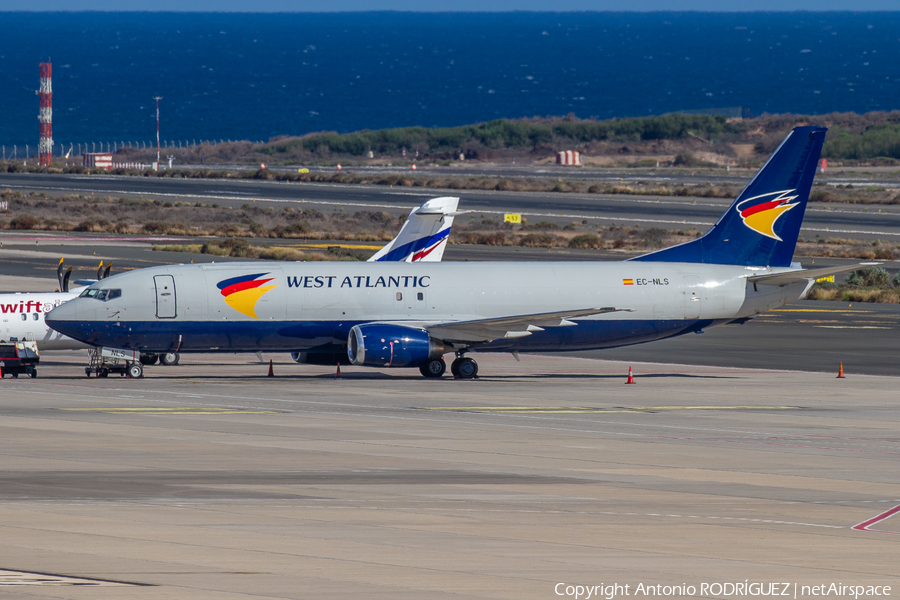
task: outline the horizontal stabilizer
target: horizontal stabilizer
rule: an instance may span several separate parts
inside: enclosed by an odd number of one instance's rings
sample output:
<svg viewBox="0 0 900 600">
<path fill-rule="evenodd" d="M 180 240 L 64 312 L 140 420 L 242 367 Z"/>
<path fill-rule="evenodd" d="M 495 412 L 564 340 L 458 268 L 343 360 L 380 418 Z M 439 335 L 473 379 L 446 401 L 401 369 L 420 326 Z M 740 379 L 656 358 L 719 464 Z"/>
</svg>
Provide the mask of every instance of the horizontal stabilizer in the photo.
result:
<svg viewBox="0 0 900 600">
<path fill-rule="evenodd" d="M 870 262 L 849 265 L 790 271 L 765 275 L 751 276 L 746 279 L 755 284 L 771 285 L 782 286 L 794 283 L 805 282 L 840 273 L 850 271 L 869 266 L 877 266 L 882 263 Z"/>
</svg>

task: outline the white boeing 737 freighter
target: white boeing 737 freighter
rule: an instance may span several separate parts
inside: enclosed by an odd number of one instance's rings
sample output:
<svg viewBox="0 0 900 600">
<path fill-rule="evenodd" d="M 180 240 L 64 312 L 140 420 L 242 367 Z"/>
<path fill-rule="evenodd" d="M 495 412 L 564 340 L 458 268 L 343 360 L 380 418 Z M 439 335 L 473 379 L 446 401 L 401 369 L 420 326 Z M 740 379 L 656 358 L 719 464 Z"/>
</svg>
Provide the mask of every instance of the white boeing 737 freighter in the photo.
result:
<svg viewBox="0 0 900 600">
<path fill-rule="evenodd" d="M 86 344 L 147 352 L 294 351 L 319 364 L 339 362 L 382 368 L 418 367 L 424 376 L 440 377 L 445 371 L 444 354 L 456 354 L 451 369 L 458 378 L 474 378 L 479 368 L 468 352 L 543 352 L 606 348 L 663 339 L 746 318 L 804 297 L 816 278 L 856 267 L 803 270 L 792 258 L 826 131 L 823 127 L 799 127 L 793 130 L 710 231 L 696 240 L 618 263 L 502 262 L 414 263 L 403 262 L 337 263 L 318 262 L 201 264 L 155 267 L 119 274 L 91 285 L 79 297 L 53 310 L 46 318 L 51 327 Z"/>
</svg>

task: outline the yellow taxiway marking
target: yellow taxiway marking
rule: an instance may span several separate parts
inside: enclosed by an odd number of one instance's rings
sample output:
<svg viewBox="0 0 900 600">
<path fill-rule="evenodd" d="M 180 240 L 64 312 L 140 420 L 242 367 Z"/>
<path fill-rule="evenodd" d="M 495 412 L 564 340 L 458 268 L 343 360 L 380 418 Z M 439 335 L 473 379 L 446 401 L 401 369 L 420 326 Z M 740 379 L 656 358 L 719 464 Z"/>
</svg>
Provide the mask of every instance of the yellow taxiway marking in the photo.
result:
<svg viewBox="0 0 900 600">
<path fill-rule="evenodd" d="M 876 311 L 864 310 L 840 309 L 773 309 L 772 312 L 805 312 L 828 313 L 859 313 L 868 314 Z"/>
<path fill-rule="evenodd" d="M 413 407 L 425 410 L 488 413 L 503 413 L 510 414 L 533 413 L 636 413 L 658 411 L 685 410 L 801 410 L 799 406 L 766 406 L 762 405 L 752 406 L 653 406 L 598 408 L 590 407 L 548 407 L 544 406 L 532 407 L 492 407 L 488 406 L 458 407 Z"/>
<path fill-rule="evenodd" d="M 92 408 L 60 408 L 57 410 L 85 412 L 98 412 L 122 414 L 163 415 L 219 415 L 242 414 L 275 414 L 282 411 L 270 410 L 258 410 L 227 408 L 197 407 L 163 407 L 159 408 L 153 407 L 139 407 L 135 408 L 113 407 L 94 407 Z"/>
<path fill-rule="evenodd" d="M 840 325 L 814 325 L 819 328 L 842 329 L 873 329 L 880 330 L 893 329 L 892 327 L 872 326 L 862 326 Z"/>
<path fill-rule="evenodd" d="M 367 245 L 354 245 L 334 243 L 327 244 L 301 243 L 296 243 L 294 244 L 282 244 L 276 247 L 289 248 L 321 248 L 326 249 L 332 247 L 337 247 L 350 249 L 378 250 L 383 246 Z"/>
</svg>

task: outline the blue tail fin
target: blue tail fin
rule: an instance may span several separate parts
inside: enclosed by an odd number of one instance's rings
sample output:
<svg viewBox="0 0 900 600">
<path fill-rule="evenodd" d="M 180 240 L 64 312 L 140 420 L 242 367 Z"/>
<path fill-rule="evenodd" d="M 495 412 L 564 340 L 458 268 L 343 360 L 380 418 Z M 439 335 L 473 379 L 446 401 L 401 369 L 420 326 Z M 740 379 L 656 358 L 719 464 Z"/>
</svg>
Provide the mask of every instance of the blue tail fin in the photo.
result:
<svg viewBox="0 0 900 600">
<path fill-rule="evenodd" d="M 827 128 L 806 126 L 793 129 L 769 159 L 716 224 L 700 239 L 631 259 L 639 261 L 679 262 L 755 266 L 790 266 Z"/>
</svg>

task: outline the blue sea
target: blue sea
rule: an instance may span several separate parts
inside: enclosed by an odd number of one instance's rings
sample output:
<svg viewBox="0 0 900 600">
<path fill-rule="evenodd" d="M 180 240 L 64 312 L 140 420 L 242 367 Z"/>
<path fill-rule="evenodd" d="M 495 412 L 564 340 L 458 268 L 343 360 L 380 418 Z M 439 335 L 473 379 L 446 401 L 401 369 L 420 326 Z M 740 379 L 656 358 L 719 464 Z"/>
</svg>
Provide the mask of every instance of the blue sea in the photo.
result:
<svg viewBox="0 0 900 600">
<path fill-rule="evenodd" d="M 53 126 L 56 145 L 92 141 L 152 141 L 155 137 L 154 96 L 161 96 L 161 135 L 164 140 L 238 139 L 267 140 L 272 136 L 409 126 L 453 126 L 497 119 L 570 114 L 602 118 L 654 115 L 675 111 L 742 106 L 752 114 L 890 110 L 900 107 L 900 13 L 473 13 L 212 14 L 87 12 L 83 13 L 0 13 L 0 145 L 37 144 L 39 61 L 53 60 Z"/>
</svg>

